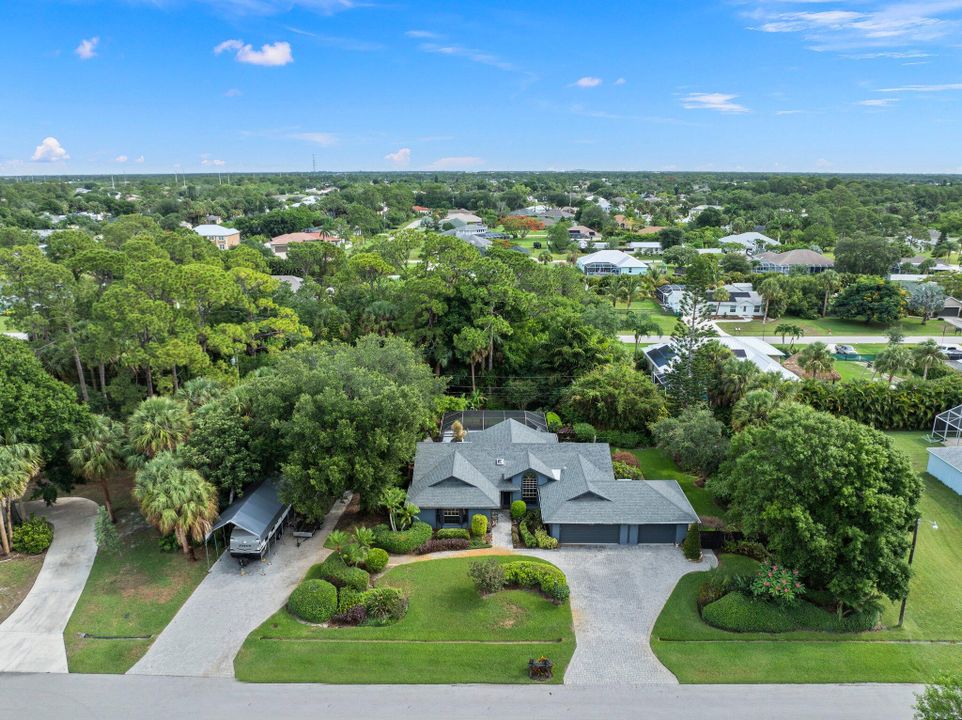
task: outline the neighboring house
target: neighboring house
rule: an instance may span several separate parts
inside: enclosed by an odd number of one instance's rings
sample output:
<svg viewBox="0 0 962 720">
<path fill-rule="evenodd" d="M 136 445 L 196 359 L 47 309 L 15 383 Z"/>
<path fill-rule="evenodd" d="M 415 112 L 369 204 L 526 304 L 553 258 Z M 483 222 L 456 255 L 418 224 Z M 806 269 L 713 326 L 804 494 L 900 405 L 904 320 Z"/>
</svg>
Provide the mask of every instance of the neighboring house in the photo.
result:
<svg viewBox="0 0 962 720">
<path fill-rule="evenodd" d="M 482 218 L 465 210 L 454 210 L 448 212 L 445 217 L 441 220 L 442 225 L 445 223 L 450 223 L 456 227 L 472 224 L 483 224 Z"/>
<path fill-rule="evenodd" d="M 580 240 L 583 239 L 592 240 L 598 237 L 599 233 L 596 231 L 583 225 L 572 225 L 568 230 L 570 239 Z"/>
<path fill-rule="evenodd" d="M 576 262 L 577 267 L 586 275 L 591 276 L 620 275 L 639 275 L 647 273 L 649 268 L 648 263 L 639 260 L 619 250 L 603 250 L 578 258 Z"/>
<path fill-rule="evenodd" d="M 750 361 L 763 372 L 772 372 L 787 380 L 798 381 L 799 377 L 780 364 L 775 358 L 783 357 L 784 353 L 761 339 L 750 337 L 721 336 L 710 338 L 731 350 L 736 359 Z M 663 384 L 665 375 L 671 367 L 676 356 L 675 348 L 669 341 L 646 347 L 643 352 L 653 379 L 658 384 Z"/>
<path fill-rule="evenodd" d="M 928 276 L 919 274 L 891 274 L 888 279 L 893 282 L 897 283 L 905 289 L 910 294 L 916 286 L 927 281 Z M 950 296 L 946 295 L 943 307 L 936 315 L 940 317 L 948 317 L 957 318 L 962 316 L 962 301 Z"/>
<path fill-rule="evenodd" d="M 723 249 L 716 247 L 712 247 L 708 248 L 696 248 L 696 252 L 700 255 L 720 255 L 724 254 Z"/>
<path fill-rule="evenodd" d="M 727 244 L 735 244 L 740 246 L 747 254 L 752 255 L 764 251 L 770 247 L 780 245 L 777 241 L 759 232 L 752 231 L 723 237 L 718 240 L 719 247 L 723 247 Z"/>
<path fill-rule="evenodd" d="M 600 208 L 606 212 L 609 212 L 612 208 L 612 203 L 605 198 L 599 196 L 595 196 L 589 195 L 586 199 L 594 203 Z"/>
<path fill-rule="evenodd" d="M 303 279 L 299 277 L 290 275 L 271 275 L 272 278 L 288 285 L 293 292 L 297 292 L 303 284 Z"/>
<path fill-rule="evenodd" d="M 689 524 L 699 519 L 676 480 L 620 480 L 615 478 L 608 443 L 559 443 L 555 434 L 533 428 L 511 418 L 486 429 L 468 432 L 463 442 L 418 442 L 408 500 L 420 508 L 419 518 L 433 527 L 468 527 L 475 513 L 488 517 L 519 499 L 539 511 L 549 533 L 563 543 L 682 543 Z"/>
<path fill-rule="evenodd" d="M 309 231 L 305 232 L 295 232 L 282 234 L 271 239 L 266 245 L 275 256 L 286 259 L 289 248 L 291 244 L 314 242 L 328 242 L 334 244 L 341 244 L 341 239 L 334 235 L 321 231 Z"/>
<path fill-rule="evenodd" d="M 764 252 L 757 256 L 758 263 L 753 270 L 757 273 L 775 273 L 788 274 L 794 271 L 812 274 L 821 272 L 834 267 L 834 261 L 814 251 L 805 249 L 797 249 L 781 253 Z"/>
<path fill-rule="evenodd" d="M 956 272 L 960 270 L 960 266 L 946 264 L 934 259 L 921 256 L 907 258 L 902 258 L 893 270 L 897 271 L 902 269 L 913 268 L 917 269 L 925 263 L 932 263 L 930 272 L 934 273 L 941 272 Z"/>
<path fill-rule="evenodd" d="M 233 228 L 229 228 L 216 224 L 203 224 L 195 227 L 194 231 L 216 245 L 219 249 L 224 250 L 236 247 L 240 244 L 240 232 Z"/>
<path fill-rule="evenodd" d="M 728 296 L 727 300 L 713 300 L 709 302 L 708 312 L 718 317 L 762 317 L 764 313 L 764 300 L 753 288 L 752 283 L 734 283 L 723 286 Z M 656 290 L 656 300 L 666 309 L 678 315 L 681 311 L 681 305 L 685 292 L 685 286 L 678 284 L 660 286 Z"/>
<path fill-rule="evenodd" d="M 952 446 L 928 448 L 929 457 L 926 471 L 958 494 L 962 495 L 962 446 L 954 445 Z"/>
<path fill-rule="evenodd" d="M 699 205 L 692 208 L 684 219 L 682 219 L 682 222 L 689 223 L 695 220 L 695 218 L 707 209 L 713 209 L 722 210 L 722 206 L 712 205 Z"/>
<path fill-rule="evenodd" d="M 413 205 L 412 210 L 417 214 L 422 215 L 431 214 L 431 209 L 427 207 L 417 205 Z"/>
<path fill-rule="evenodd" d="M 630 252 L 641 255 L 659 255 L 663 253 L 661 243 L 657 241 L 635 241 L 627 243 L 627 248 Z"/>
</svg>

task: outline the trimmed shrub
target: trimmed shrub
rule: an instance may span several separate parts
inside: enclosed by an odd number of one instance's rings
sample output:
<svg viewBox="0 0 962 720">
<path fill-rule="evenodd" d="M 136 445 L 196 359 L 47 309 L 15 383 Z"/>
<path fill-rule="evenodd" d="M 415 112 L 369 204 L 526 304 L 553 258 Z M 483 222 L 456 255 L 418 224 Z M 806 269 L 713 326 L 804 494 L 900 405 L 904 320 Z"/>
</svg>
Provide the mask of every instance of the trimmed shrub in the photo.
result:
<svg viewBox="0 0 962 720">
<path fill-rule="evenodd" d="M 337 607 L 337 589 L 329 582 L 318 579 L 309 579 L 302 582 L 292 593 L 287 604 L 288 609 L 291 613 L 305 621 L 315 623 L 322 623 L 328 621 L 333 615 Z"/>
<path fill-rule="evenodd" d="M 729 593 L 734 589 L 734 584 L 732 580 L 729 576 L 713 574 L 712 578 L 700 586 L 697 601 L 699 609 L 703 608 L 708 605 L 720 599 Z"/>
<path fill-rule="evenodd" d="M 385 587 L 383 588 L 373 588 L 364 593 L 364 605 L 368 617 L 379 622 L 385 622 L 389 620 L 399 620 L 406 614 L 408 602 L 399 589 Z"/>
<path fill-rule="evenodd" d="M 482 514 L 476 514 L 472 516 L 471 525 L 471 535 L 479 538 L 483 537 L 487 534 L 488 526 L 488 517 Z"/>
<path fill-rule="evenodd" d="M 440 540 L 449 539 L 461 539 L 470 540 L 471 534 L 467 529 L 461 528 L 443 528 L 435 531 L 435 538 Z"/>
<path fill-rule="evenodd" d="M 722 552 L 741 555 L 763 562 L 769 558 L 769 553 L 763 544 L 755 541 L 741 540 L 741 541 L 725 543 L 722 547 Z"/>
<path fill-rule="evenodd" d="M 573 431 L 577 442 L 594 442 L 598 433 L 592 424 L 579 422 L 573 424 Z"/>
<path fill-rule="evenodd" d="M 309 579 L 322 579 L 327 581 L 339 588 L 348 587 L 361 592 L 367 589 L 370 584 L 370 574 L 362 568 L 349 567 L 337 553 L 332 553 L 325 561 L 312 567 L 307 574 Z"/>
<path fill-rule="evenodd" d="M 644 476 L 643 473 L 639 467 L 626 464 L 617 460 L 612 460 L 612 467 L 615 478 L 620 479 L 643 480 Z"/>
<path fill-rule="evenodd" d="M 851 614 L 840 619 L 836 613 L 826 611 L 803 600 L 792 606 L 776 604 L 748 597 L 740 592 L 730 592 L 719 599 L 705 606 L 702 612 L 703 621 L 713 626 L 735 632 L 764 632 L 777 633 L 804 630 L 832 632 L 861 632 L 870 630 L 877 626 L 880 617 L 877 610 Z"/>
<path fill-rule="evenodd" d="M 364 606 L 364 596 L 363 592 L 359 592 L 352 588 L 346 587 L 339 590 L 338 596 L 337 613 L 342 614 L 359 605 Z"/>
<path fill-rule="evenodd" d="M 26 554 L 39 554 L 47 550 L 53 541 L 53 525 L 42 516 L 33 516 L 14 529 L 12 546 L 15 551 Z"/>
<path fill-rule="evenodd" d="M 685 557 L 690 560 L 695 561 L 699 560 L 701 557 L 700 531 L 697 523 L 691 523 L 688 528 L 688 532 L 682 544 L 682 549 Z"/>
<path fill-rule="evenodd" d="M 506 583 L 504 568 L 501 563 L 492 559 L 485 561 L 475 561 L 470 563 L 469 568 L 469 575 L 472 579 L 476 588 L 481 595 L 485 595 L 498 592 L 503 589 Z"/>
<path fill-rule="evenodd" d="M 540 549 L 555 549 L 558 547 L 559 543 L 557 539 L 549 535 L 545 528 L 541 527 L 534 531 L 534 536 L 536 547 Z"/>
<path fill-rule="evenodd" d="M 379 525 L 374 528 L 375 533 L 374 546 L 383 549 L 392 554 L 409 554 L 413 552 L 431 538 L 433 530 L 429 524 L 416 520 L 408 530 L 394 532 L 386 525 Z"/>
<path fill-rule="evenodd" d="M 626 450 L 620 450 L 612 453 L 612 462 L 619 462 L 634 467 L 639 467 L 640 465 L 638 459 L 633 453 Z"/>
<path fill-rule="evenodd" d="M 562 421 L 557 413 L 550 411 L 545 414 L 548 433 L 556 433 L 562 428 Z"/>
<path fill-rule="evenodd" d="M 524 516 L 527 510 L 526 503 L 522 500 L 516 500 L 511 503 L 510 511 L 511 517 L 513 521 L 518 521 Z"/>
<path fill-rule="evenodd" d="M 430 539 L 415 550 L 415 554 L 421 555 L 436 552 L 464 550 L 470 549 L 470 541 L 463 538 L 450 538 L 448 539 Z"/>
<path fill-rule="evenodd" d="M 389 560 L 389 556 L 387 552 L 380 548 L 371 548 L 368 552 L 365 562 L 365 566 L 368 572 L 372 574 L 379 573 L 384 570 Z"/>
<path fill-rule="evenodd" d="M 340 625 L 349 626 L 356 626 L 365 622 L 367 618 L 367 612 L 364 605 L 355 605 L 343 613 L 339 613 L 331 618 L 332 622 Z"/>
<path fill-rule="evenodd" d="M 515 561 L 503 565 L 506 584 L 527 588 L 537 588 L 555 602 L 562 602 L 569 597 L 570 591 L 565 576 L 562 571 L 555 567 L 544 563 L 538 563 L 527 561 Z"/>
<path fill-rule="evenodd" d="M 605 441 L 614 446 L 624 448 L 633 448 L 641 446 L 646 442 L 648 438 L 640 433 L 626 431 L 610 430 L 599 436 L 599 440 Z"/>
</svg>

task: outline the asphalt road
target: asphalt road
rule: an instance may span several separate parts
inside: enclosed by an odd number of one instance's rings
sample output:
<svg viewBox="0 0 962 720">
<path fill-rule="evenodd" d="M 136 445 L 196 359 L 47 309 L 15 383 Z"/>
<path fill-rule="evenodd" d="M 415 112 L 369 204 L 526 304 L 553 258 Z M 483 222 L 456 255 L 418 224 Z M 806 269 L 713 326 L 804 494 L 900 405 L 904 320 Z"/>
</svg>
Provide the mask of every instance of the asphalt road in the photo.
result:
<svg viewBox="0 0 962 720">
<path fill-rule="evenodd" d="M 242 684 L 227 678 L 194 678 L 157 676 L 0 674 L 0 720 L 94 720 L 165 720 L 182 717 L 210 720 L 272 720 L 313 718 L 355 720 L 414 720 L 461 715 L 466 717 L 529 720 L 534 717 L 580 720 L 612 720 L 619 718 L 654 720 L 683 720 L 689 718 L 711 718 L 715 720 L 813 720 L 910 720 L 916 687 L 905 685 L 724 685 L 653 685 L 632 687 L 516 686 L 345 686 Z"/>
</svg>

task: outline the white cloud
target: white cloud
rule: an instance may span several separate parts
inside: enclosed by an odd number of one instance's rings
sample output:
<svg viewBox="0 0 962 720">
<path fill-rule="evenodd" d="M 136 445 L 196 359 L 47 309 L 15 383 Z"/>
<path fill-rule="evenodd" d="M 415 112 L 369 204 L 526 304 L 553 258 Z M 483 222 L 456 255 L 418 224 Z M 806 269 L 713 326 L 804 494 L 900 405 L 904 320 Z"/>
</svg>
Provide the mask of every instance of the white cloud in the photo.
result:
<svg viewBox="0 0 962 720">
<path fill-rule="evenodd" d="M 410 148 L 404 147 L 392 153 L 385 155 L 384 159 L 397 167 L 405 167 L 409 165 L 411 157 L 411 152 Z"/>
<path fill-rule="evenodd" d="M 866 107 L 881 108 L 888 107 L 899 101 L 897 98 L 877 98 L 875 99 L 868 99 L 859 101 L 855 104 Z"/>
<path fill-rule="evenodd" d="M 141 164 L 145 162 L 145 159 L 143 155 L 141 155 L 135 159 L 136 164 L 137 163 L 141 163 Z"/>
<path fill-rule="evenodd" d="M 926 93 L 953 91 L 957 91 L 962 90 L 962 83 L 950 83 L 948 84 L 912 84 L 899 87 L 887 88 L 881 89 L 880 92 L 891 93 L 909 92 Z"/>
<path fill-rule="evenodd" d="M 205 166 L 222 166 L 226 164 L 225 160 L 212 158 L 209 153 L 205 153 L 200 156 L 201 158 L 201 164 Z"/>
<path fill-rule="evenodd" d="M 260 50 L 255 50 L 252 45 L 236 39 L 229 39 L 217 45 L 214 49 L 215 55 L 227 51 L 234 51 L 236 61 L 243 63 L 264 66 L 283 66 L 294 61 L 289 43 L 281 41 L 263 44 Z"/>
<path fill-rule="evenodd" d="M 733 94 L 715 93 L 691 93 L 682 99 L 683 108 L 697 110 L 711 110 L 724 113 L 744 113 L 749 112 L 749 109 L 740 104 L 733 102 L 738 96 Z"/>
<path fill-rule="evenodd" d="M 441 170 L 454 170 L 475 168 L 484 164 L 484 160 L 476 156 L 450 156 L 440 158 L 431 163 L 428 169 Z"/>
<path fill-rule="evenodd" d="M 337 144 L 337 136 L 331 133 L 323 132 L 302 132 L 298 133 L 292 133 L 289 137 L 327 147 Z"/>
<path fill-rule="evenodd" d="M 225 97 L 238 97 L 242 95 L 242 91 L 236 88 L 232 88 L 227 90 L 224 94 Z"/>
<path fill-rule="evenodd" d="M 114 162 L 121 163 L 126 163 L 128 160 L 128 156 L 122 154 L 117 156 L 114 160 Z"/>
<path fill-rule="evenodd" d="M 805 114 L 807 111 L 799 109 L 786 109 L 784 110 L 779 110 L 775 112 L 775 116 L 788 116 L 792 115 Z"/>
<path fill-rule="evenodd" d="M 75 54 L 82 60 L 88 60 L 94 58 L 96 55 L 96 49 L 99 43 L 99 37 L 95 36 L 88 39 L 82 39 L 80 43 L 74 50 Z"/>
<path fill-rule="evenodd" d="M 70 159 L 69 155 L 65 149 L 55 137 L 48 136 L 42 140 L 41 144 L 37 146 L 31 158 L 32 161 L 41 162 L 56 162 Z"/>
<path fill-rule="evenodd" d="M 439 34 L 431 31 L 423 30 L 418 30 L 409 30 L 405 32 L 405 36 L 412 38 L 427 39 L 436 39 L 442 37 Z"/>
<path fill-rule="evenodd" d="M 601 85 L 603 81 L 601 78 L 590 76 L 583 76 L 573 83 L 574 86 L 582 88 L 592 88 Z"/>
<path fill-rule="evenodd" d="M 348 10 L 359 6 L 354 0 L 198 0 L 224 12 L 237 15 L 269 15 L 287 12 L 296 7 L 317 12 L 328 15 L 341 11 Z M 153 5 L 158 4 L 158 0 L 141 0 Z"/>
<path fill-rule="evenodd" d="M 824 158 L 818 158 L 815 163 L 815 167 L 819 170 L 827 170 L 833 166 L 832 162 Z"/>
<path fill-rule="evenodd" d="M 624 77 L 619 77 L 614 81 L 614 85 L 618 86 L 625 85 L 627 81 Z"/>
<path fill-rule="evenodd" d="M 511 71 L 516 69 L 513 65 L 492 54 L 485 51 L 454 45 L 443 45 L 435 43 L 424 43 L 419 46 L 422 51 L 435 54 L 462 57 L 477 63 L 494 67 L 507 71 Z"/>
</svg>

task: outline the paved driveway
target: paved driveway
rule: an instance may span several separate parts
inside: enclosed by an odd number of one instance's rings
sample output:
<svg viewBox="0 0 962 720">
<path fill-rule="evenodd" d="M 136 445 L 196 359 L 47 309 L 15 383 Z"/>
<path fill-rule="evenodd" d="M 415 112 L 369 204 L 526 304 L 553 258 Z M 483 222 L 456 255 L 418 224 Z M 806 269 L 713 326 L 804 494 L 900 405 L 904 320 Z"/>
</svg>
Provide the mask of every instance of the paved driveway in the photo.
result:
<svg viewBox="0 0 962 720">
<path fill-rule="evenodd" d="M 649 639 L 653 625 L 678 580 L 687 573 L 707 569 L 715 564 L 714 555 L 706 554 L 706 559 L 696 564 L 684 558 L 679 548 L 669 545 L 586 545 L 582 546 L 568 545 L 557 551 L 522 551 L 551 561 L 566 573 L 571 589 L 571 600 L 577 643 L 576 650 L 565 675 L 566 685 L 619 685 L 678 682 L 675 678 L 657 659 L 651 649 Z"/>
<path fill-rule="evenodd" d="M 142 658 L 127 673 L 136 675 L 156 675 L 234 677 L 233 660 L 249 633 L 284 605 L 290 593 L 313 564 L 320 562 L 330 554 L 322 545 L 348 504 L 343 498 L 337 502 L 327 516 L 320 531 L 298 547 L 290 533 L 286 533 L 264 562 L 250 564 L 242 573 L 235 559 L 224 553 Z"/>
<path fill-rule="evenodd" d="M 93 528 L 98 504 L 86 498 L 62 498 L 49 508 L 41 501 L 25 503 L 27 513 L 46 516 L 54 525 L 54 539 L 31 591 L 16 610 L 0 626 L 0 672 L 68 673 L 63 632 L 85 585 L 97 551 Z"/>
</svg>

